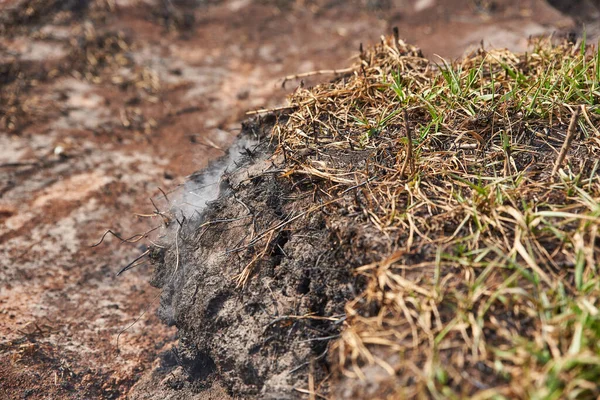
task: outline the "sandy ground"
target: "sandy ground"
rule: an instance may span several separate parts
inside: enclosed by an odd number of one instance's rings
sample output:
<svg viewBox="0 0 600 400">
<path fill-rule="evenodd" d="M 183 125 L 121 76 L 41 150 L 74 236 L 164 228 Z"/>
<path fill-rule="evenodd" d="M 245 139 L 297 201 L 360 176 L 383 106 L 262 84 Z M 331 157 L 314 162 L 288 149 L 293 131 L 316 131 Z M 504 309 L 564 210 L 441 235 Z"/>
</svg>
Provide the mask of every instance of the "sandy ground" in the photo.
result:
<svg viewBox="0 0 600 400">
<path fill-rule="evenodd" d="M 161 324 L 154 315 L 159 292 L 148 285 L 150 266 L 141 266 L 117 278 L 116 272 L 143 252 L 151 237 L 135 243 L 121 243 L 110 235 L 101 245 L 91 248 L 108 228 L 128 238 L 162 224 L 159 211 L 169 209 L 169 202 L 181 195 L 177 189 L 187 175 L 203 167 L 233 141 L 248 110 L 280 106 L 299 81 L 291 81 L 282 89 L 282 78 L 290 74 L 344 67 L 362 43 L 371 43 L 398 25 L 401 37 L 422 47 L 427 56 L 455 57 L 483 41 L 494 46 L 523 50 L 529 37 L 569 27 L 572 22 L 540 1 L 327 1 L 232 0 L 222 1 L 99 0 L 87 2 L 0 1 L 0 387 L 0 398 L 124 398 L 143 372 L 169 360 L 169 350 L 175 343 L 176 331 Z M 329 76 L 306 79 L 306 85 Z"/>
</svg>

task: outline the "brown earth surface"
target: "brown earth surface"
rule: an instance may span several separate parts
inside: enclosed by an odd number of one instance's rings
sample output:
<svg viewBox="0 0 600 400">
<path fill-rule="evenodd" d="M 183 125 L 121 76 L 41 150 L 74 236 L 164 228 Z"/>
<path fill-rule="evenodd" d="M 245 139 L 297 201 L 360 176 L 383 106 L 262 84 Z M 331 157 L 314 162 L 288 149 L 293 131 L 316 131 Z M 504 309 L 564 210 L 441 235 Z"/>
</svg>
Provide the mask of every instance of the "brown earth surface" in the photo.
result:
<svg viewBox="0 0 600 400">
<path fill-rule="evenodd" d="M 282 79 L 285 75 L 345 66 L 362 43 L 371 43 L 397 25 L 402 38 L 421 47 L 427 56 L 455 57 L 484 40 L 486 45 L 524 50 L 530 35 L 543 35 L 571 27 L 573 22 L 541 1 L 352 1 L 291 1 L 269 0 L 194 1 L 122 0 L 68 1 L 0 0 L 0 398 L 124 398 L 145 371 L 173 361 L 169 351 L 175 340 L 176 331 L 161 324 L 155 314 L 159 291 L 149 286 L 150 266 L 141 266 L 116 278 L 118 270 L 144 252 L 147 239 L 125 245 L 109 234 L 100 246 L 91 248 L 108 228 L 126 237 L 145 232 L 162 223 L 149 198 L 162 210 L 170 206 L 158 188 L 168 192 L 169 202 L 181 195 L 177 190 L 186 177 L 220 155 L 235 138 L 247 110 L 282 106 L 285 97 L 299 82 L 293 79 L 282 89 Z M 205 398 L 223 398 L 223 391 L 205 393 Z M 305 85 L 331 76 L 327 75 L 308 78 Z"/>
</svg>

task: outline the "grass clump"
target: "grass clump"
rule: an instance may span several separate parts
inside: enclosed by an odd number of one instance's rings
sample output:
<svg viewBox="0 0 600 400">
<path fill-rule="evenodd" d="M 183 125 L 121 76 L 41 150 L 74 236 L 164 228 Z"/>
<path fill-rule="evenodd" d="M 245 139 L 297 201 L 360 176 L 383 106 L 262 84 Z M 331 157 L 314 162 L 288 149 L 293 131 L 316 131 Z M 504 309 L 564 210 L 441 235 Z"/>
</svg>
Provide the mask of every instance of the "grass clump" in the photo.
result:
<svg viewBox="0 0 600 400">
<path fill-rule="evenodd" d="M 594 47 L 536 43 L 529 54 L 514 54 L 505 50 L 479 50 L 458 61 L 432 63 L 422 57 L 419 50 L 396 39 L 388 38 L 360 56 L 353 71 L 328 84 L 309 89 L 299 88 L 291 98 L 291 115 L 273 130 L 287 164 L 286 176 L 311 187 L 332 227 L 354 226 L 361 237 L 348 244 L 375 261 L 357 268 L 355 273 L 364 277 L 365 289 L 346 305 L 346 318 L 340 339 L 333 344 L 335 362 L 339 365 L 336 392 L 344 396 L 460 398 L 596 398 L 600 393 L 600 235 L 600 167 L 600 50 Z"/>
</svg>

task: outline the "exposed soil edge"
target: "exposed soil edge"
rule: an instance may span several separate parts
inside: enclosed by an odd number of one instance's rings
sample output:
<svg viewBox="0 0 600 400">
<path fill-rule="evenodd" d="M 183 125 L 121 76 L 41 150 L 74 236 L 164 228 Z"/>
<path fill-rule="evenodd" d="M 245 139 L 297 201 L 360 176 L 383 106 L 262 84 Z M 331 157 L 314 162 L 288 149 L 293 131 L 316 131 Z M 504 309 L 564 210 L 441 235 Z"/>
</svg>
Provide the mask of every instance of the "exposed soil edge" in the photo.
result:
<svg viewBox="0 0 600 400">
<path fill-rule="evenodd" d="M 280 176 L 284 157 L 272 158 L 273 148 L 268 139 L 275 120 L 284 116 L 271 115 L 244 124 L 241 138 L 258 134 L 263 141 L 255 148 L 249 149 L 237 169 L 223 176 L 220 197 L 206 207 L 199 218 L 188 220 L 174 228 L 165 248 L 154 252 L 156 271 L 152 284 L 163 289 L 159 313 L 165 322 L 176 326 L 180 332 L 176 359 L 188 374 L 187 383 L 199 391 L 217 379 L 233 396 L 269 398 L 297 398 L 300 393 L 296 389 L 307 388 L 309 372 L 317 383 L 329 373 L 327 351 L 329 341 L 337 336 L 343 321 L 343 305 L 358 292 L 360 286 L 352 274 L 353 268 L 370 260 L 360 243 L 355 243 L 358 231 L 362 229 L 361 238 L 368 238 L 367 227 L 340 221 L 329 221 L 326 212 L 313 202 L 312 194 L 301 188 L 310 182 L 295 182 Z M 237 287 L 234 278 L 250 263 L 251 273 L 245 287 Z M 353 241 L 352 247 L 341 245 Z"/>
</svg>

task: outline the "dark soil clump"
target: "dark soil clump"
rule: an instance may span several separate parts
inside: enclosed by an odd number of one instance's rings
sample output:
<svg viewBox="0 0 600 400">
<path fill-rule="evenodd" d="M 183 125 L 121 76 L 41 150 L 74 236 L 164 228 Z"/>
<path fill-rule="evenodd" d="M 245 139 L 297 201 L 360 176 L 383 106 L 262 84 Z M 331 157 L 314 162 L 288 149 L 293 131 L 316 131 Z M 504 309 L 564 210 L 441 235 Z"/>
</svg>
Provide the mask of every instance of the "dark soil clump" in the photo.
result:
<svg viewBox="0 0 600 400">
<path fill-rule="evenodd" d="M 325 220 L 329 217 L 321 210 L 304 215 L 298 211 L 313 205 L 313 198 L 287 179 L 279 177 L 283 158 L 271 159 L 272 146 L 265 140 L 246 154 L 237 170 L 227 174 L 228 184 L 223 184 L 219 198 L 208 205 L 199 218 L 188 220 L 179 225 L 162 262 L 158 262 L 154 284 L 164 290 L 160 312 L 164 320 L 177 326 L 180 336 L 178 355 L 181 363 L 195 382 L 218 376 L 231 393 L 240 396 L 256 395 L 262 398 L 296 398 L 298 394 L 293 387 L 305 387 L 310 370 L 318 382 L 329 373 L 326 361 L 329 340 L 338 336 L 345 303 L 357 293 L 356 281 L 351 270 L 365 260 L 359 254 L 341 258 L 342 244 L 351 238 L 339 237 L 326 228 Z M 268 133 L 272 124 L 253 122 L 245 125 L 243 136 L 256 132 Z"/>
</svg>

